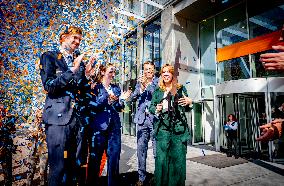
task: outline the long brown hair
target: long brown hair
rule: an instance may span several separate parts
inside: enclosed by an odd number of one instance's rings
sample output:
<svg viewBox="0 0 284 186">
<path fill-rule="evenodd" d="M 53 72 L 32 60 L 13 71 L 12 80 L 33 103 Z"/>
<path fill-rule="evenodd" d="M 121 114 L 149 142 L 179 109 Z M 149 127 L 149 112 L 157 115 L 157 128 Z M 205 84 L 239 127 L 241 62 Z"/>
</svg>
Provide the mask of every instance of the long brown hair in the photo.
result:
<svg viewBox="0 0 284 186">
<path fill-rule="evenodd" d="M 229 119 L 229 116 L 232 116 L 232 121 L 235 121 L 236 123 L 237 119 L 236 116 L 233 114 L 229 114 L 228 117 Z"/>
<path fill-rule="evenodd" d="M 162 75 L 163 71 L 163 69 L 167 67 L 169 68 L 169 72 L 173 75 L 173 78 L 171 82 L 172 83 L 174 79 L 175 79 L 177 83 L 177 78 L 176 80 L 177 77 L 174 76 L 174 66 L 169 64 L 164 64 L 166 65 L 163 65 L 160 71 L 161 76 Z M 162 78 L 163 77 L 161 77 L 159 83 L 159 87 L 164 91 L 166 91 L 166 86 Z M 176 85 L 177 89 L 181 88 L 182 86 L 182 85 L 178 83 Z M 173 94 L 172 90 L 171 91 Z M 176 93 L 175 91 L 174 94 Z"/>
<path fill-rule="evenodd" d="M 107 68 L 111 66 L 115 67 L 114 66 L 114 64 L 110 63 L 105 64 L 107 65 L 102 65 L 102 63 L 99 67 L 99 71 L 98 78 L 97 78 L 99 83 L 101 83 L 104 75 L 102 74 L 105 73 Z"/>
</svg>

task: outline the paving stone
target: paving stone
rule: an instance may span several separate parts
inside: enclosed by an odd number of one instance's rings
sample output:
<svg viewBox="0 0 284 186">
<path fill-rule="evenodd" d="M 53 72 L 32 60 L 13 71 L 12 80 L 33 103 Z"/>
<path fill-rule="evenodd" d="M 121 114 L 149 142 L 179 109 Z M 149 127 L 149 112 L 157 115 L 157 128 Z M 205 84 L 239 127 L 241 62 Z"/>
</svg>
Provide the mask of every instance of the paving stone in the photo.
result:
<svg viewBox="0 0 284 186">
<path fill-rule="evenodd" d="M 187 167 L 186 180 L 185 184 L 187 185 L 220 185 L 225 186 L 234 185 L 269 185 L 278 186 L 283 185 L 284 181 L 284 176 L 283 176 L 265 168 L 258 165 L 252 162 L 245 163 L 228 167 L 222 168 L 217 168 L 199 163 L 190 160 L 190 158 L 200 157 L 200 156 L 217 154 L 221 155 L 223 153 L 203 149 L 203 153 L 201 148 L 197 148 L 193 146 L 188 146 L 187 151 L 187 161 L 186 163 Z M 122 138 L 122 144 L 123 142 L 121 158 L 123 161 L 120 162 L 120 172 L 128 172 L 137 171 L 136 137 L 129 136 L 123 135 Z M 149 149 L 147 159 L 147 171 L 150 173 L 154 173 L 154 159 L 152 149 Z M 283 168 L 280 164 L 278 167 Z M 149 143 L 150 148 L 152 143 Z M 131 153 L 131 156 L 126 154 Z M 133 155 L 133 150 L 135 152 Z"/>
</svg>

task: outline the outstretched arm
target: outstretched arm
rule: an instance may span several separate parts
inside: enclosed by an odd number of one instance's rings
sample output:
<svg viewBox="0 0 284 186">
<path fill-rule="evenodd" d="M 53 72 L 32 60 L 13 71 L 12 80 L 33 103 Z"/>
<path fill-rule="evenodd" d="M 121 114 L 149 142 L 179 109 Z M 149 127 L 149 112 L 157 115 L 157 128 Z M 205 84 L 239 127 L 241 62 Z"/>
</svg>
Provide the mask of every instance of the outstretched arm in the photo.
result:
<svg viewBox="0 0 284 186">
<path fill-rule="evenodd" d="M 276 119 L 270 123 L 260 126 L 260 128 L 262 131 L 260 137 L 259 137 L 255 140 L 260 141 L 267 141 L 280 138 L 280 137 L 282 134 L 282 128 L 284 120 L 284 119 Z"/>
</svg>

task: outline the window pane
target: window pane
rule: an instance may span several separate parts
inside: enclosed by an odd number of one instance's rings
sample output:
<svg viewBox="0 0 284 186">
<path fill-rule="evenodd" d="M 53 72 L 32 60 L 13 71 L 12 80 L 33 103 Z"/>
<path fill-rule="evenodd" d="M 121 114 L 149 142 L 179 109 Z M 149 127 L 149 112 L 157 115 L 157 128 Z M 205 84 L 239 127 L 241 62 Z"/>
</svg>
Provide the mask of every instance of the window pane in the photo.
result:
<svg viewBox="0 0 284 186">
<path fill-rule="evenodd" d="M 137 66 L 136 62 L 137 56 L 137 35 L 136 33 L 134 34 L 125 40 L 125 54 L 124 59 L 125 63 L 124 68 L 125 66 L 125 80 L 123 80 L 127 83 L 130 83 L 131 81 L 132 80 L 137 78 Z M 129 84 L 126 86 L 132 86 L 130 87 L 134 86 Z"/>
<path fill-rule="evenodd" d="M 217 43 L 217 47 L 220 48 L 239 42 L 246 40 L 248 40 L 248 32 L 247 30 L 245 4 L 241 4 L 237 6 L 227 10 L 224 12 L 216 16 L 216 23 Z"/>
<path fill-rule="evenodd" d="M 120 42 L 119 42 L 115 45 L 113 45 L 107 48 L 109 49 L 105 50 L 107 51 L 109 59 L 109 62 L 113 64 L 117 69 L 120 69 L 122 67 L 121 62 L 122 49 L 121 45 L 122 46 Z M 116 83 L 120 82 L 121 80 L 122 75 L 119 70 L 116 70 L 116 74 L 113 81 Z"/>
<path fill-rule="evenodd" d="M 160 35 L 160 29 L 159 29 L 155 31 L 153 35 L 154 39 L 154 63 L 157 68 L 160 68 L 161 66 L 160 61 L 161 57 L 160 46 L 161 42 Z"/>
<path fill-rule="evenodd" d="M 250 37 L 252 38 L 276 31 L 281 29 L 284 22 L 284 4 L 268 9 L 267 6 L 271 6 L 272 3 L 269 3 L 269 5 L 267 3 L 261 6 L 257 10 L 254 5 L 250 4 L 248 5 L 249 23 L 250 33 Z"/>
<path fill-rule="evenodd" d="M 242 79 L 246 79 L 250 78 L 250 70 L 249 58 L 248 56 L 244 56 L 239 58 L 228 60 L 218 64 L 218 83 L 225 81 L 235 80 Z"/>
<path fill-rule="evenodd" d="M 161 65 L 161 51 L 160 47 L 161 43 L 160 30 L 161 30 L 160 23 L 160 18 L 156 20 L 155 20 L 144 27 L 144 48 L 143 52 L 144 56 L 143 62 L 148 60 L 153 61 L 156 67 L 156 70 L 159 70 Z"/>
<path fill-rule="evenodd" d="M 144 61 L 148 60 L 152 60 L 152 52 L 153 54 L 152 49 L 152 33 L 146 33 L 144 37 Z"/>
<path fill-rule="evenodd" d="M 216 83 L 216 79 L 215 75 L 216 73 L 215 52 L 215 46 L 216 46 L 214 34 L 214 20 L 215 19 L 211 18 L 200 23 L 200 46 L 201 72 L 202 86 L 214 85 Z"/>
<path fill-rule="evenodd" d="M 133 90 L 135 86 L 137 77 L 137 48 L 137 34 L 135 33 L 130 36 L 130 37 L 126 38 L 124 44 L 125 44 L 124 49 L 124 73 L 123 90 L 125 91 L 131 89 Z M 133 113 L 135 113 L 136 104 L 133 102 L 126 102 L 123 114 L 122 132 L 125 134 L 135 135 L 136 127 L 136 126 L 133 122 Z"/>
</svg>

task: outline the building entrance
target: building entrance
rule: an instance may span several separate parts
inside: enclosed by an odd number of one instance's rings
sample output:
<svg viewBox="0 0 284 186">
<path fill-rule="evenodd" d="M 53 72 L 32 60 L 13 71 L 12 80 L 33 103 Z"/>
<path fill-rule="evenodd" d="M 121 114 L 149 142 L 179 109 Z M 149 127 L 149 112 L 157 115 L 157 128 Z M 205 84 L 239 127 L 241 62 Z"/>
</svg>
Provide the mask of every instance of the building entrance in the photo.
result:
<svg viewBox="0 0 284 186">
<path fill-rule="evenodd" d="M 222 95 L 218 97 L 219 104 L 220 122 L 220 134 L 221 150 L 226 151 L 227 147 L 227 141 L 225 135 L 223 125 L 226 123 L 228 114 L 233 114 L 237 117 L 238 123 L 238 138 L 239 152 L 241 156 L 256 158 L 269 158 L 268 144 L 256 141 L 257 136 L 259 136 L 259 126 L 267 122 L 266 112 L 265 97 L 265 93 L 233 93 L 235 94 Z"/>
</svg>

